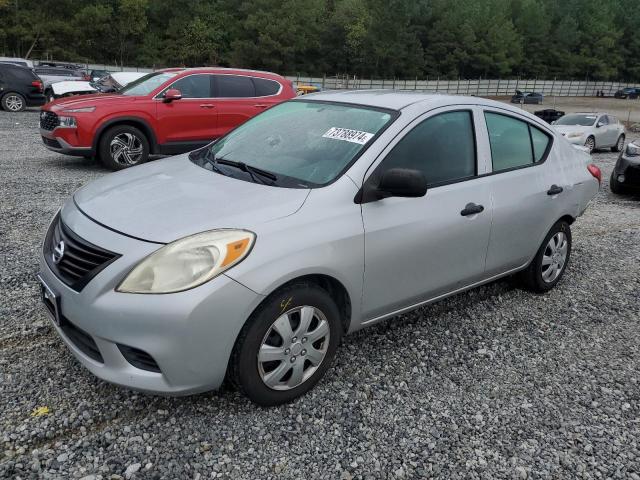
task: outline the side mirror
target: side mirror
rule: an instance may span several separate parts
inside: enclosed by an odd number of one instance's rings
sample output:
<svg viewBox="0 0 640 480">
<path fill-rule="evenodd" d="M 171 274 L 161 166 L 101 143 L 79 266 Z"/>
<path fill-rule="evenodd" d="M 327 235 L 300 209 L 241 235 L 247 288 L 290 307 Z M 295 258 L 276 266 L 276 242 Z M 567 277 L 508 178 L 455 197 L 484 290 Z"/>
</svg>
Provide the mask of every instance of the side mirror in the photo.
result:
<svg viewBox="0 0 640 480">
<path fill-rule="evenodd" d="M 165 92 L 163 100 L 164 103 L 169 103 L 175 100 L 178 100 L 182 98 L 182 94 L 181 94 L 180 90 L 174 89 L 170 89 Z"/>
<path fill-rule="evenodd" d="M 369 179 L 355 198 L 356 203 L 367 203 L 390 197 L 401 197 L 410 198 L 421 197 L 425 195 L 427 191 L 427 182 L 425 177 L 421 171 L 413 169 L 394 168 L 384 172 L 380 178 L 377 185 Z"/>
</svg>

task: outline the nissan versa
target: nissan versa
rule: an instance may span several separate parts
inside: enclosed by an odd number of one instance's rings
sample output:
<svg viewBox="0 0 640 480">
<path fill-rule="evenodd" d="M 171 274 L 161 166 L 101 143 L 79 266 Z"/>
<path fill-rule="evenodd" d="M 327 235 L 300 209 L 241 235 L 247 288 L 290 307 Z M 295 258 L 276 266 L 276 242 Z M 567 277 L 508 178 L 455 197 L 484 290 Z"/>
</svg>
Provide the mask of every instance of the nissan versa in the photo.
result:
<svg viewBox="0 0 640 480">
<path fill-rule="evenodd" d="M 328 370 L 343 335 L 427 303 L 516 272 L 526 287 L 545 293 L 561 280 L 571 253 L 571 225 L 599 190 L 600 169 L 588 164 L 589 156 L 571 145 L 543 121 L 519 109 L 480 98 L 369 91 L 314 94 L 289 101 L 265 111 L 213 143 L 198 150 L 105 176 L 77 191 L 54 218 L 44 241 L 39 274 L 44 302 L 53 317 L 56 330 L 80 362 L 101 379 L 136 389 L 176 395 L 215 389 L 228 377 L 254 402 L 269 406 L 289 401 L 311 389 Z"/>
</svg>

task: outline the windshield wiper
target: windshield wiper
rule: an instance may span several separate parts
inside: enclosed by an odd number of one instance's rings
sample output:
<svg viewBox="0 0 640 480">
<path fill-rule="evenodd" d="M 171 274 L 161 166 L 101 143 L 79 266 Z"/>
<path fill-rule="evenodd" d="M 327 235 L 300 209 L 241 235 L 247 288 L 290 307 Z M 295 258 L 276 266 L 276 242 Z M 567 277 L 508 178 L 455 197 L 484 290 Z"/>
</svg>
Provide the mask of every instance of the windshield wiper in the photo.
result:
<svg viewBox="0 0 640 480">
<path fill-rule="evenodd" d="M 278 177 L 271 172 L 252 166 L 245 164 L 247 163 L 224 159 L 216 159 L 214 156 L 213 162 L 220 164 L 235 167 L 247 173 L 251 176 L 254 181 L 256 181 L 256 177 L 255 174 L 259 175 L 272 181 L 277 181 Z"/>
</svg>

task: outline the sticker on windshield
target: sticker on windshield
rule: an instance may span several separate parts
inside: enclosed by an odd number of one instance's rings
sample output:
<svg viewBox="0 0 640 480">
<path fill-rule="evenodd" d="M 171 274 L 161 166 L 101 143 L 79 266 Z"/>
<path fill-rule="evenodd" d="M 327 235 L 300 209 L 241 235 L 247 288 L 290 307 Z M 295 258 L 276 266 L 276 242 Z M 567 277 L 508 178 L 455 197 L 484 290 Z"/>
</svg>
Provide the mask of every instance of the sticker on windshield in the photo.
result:
<svg viewBox="0 0 640 480">
<path fill-rule="evenodd" d="M 366 132 L 336 127 L 331 127 L 323 136 L 323 138 L 328 138 L 346 141 L 363 145 L 367 143 L 374 135 L 374 134 Z"/>
</svg>

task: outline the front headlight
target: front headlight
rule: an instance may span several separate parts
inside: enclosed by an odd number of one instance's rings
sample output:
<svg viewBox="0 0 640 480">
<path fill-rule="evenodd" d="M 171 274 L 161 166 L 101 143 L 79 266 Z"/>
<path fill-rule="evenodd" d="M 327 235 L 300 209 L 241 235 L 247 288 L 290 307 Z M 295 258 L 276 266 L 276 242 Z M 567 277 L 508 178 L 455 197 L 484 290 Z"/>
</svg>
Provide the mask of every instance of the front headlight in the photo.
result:
<svg viewBox="0 0 640 480">
<path fill-rule="evenodd" d="M 637 145 L 633 143 L 629 143 L 626 148 L 626 154 L 629 156 L 640 156 L 640 145 Z"/>
<path fill-rule="evenodd" d="M 583 134 L 580 132 L 571 132 L 567 134 L 567 138 L 578 138 L 582 136 Z"/>
<path fill-rule="evenodd" d="M 59 126 L 62 127 L 70 128 L 74 128 L 77 126 L 75 117 L 65 116 L 59 116 Z"/>
<path fill-rule="evenodd" d="M 222 229 L 205 232 L 186 237 L 166 245 L 144 259 L 129 273 L 115 290 L 126 293 L 174 293 L 194 288 L 210 280 L 243 260 L 251 250 L 255 241 L 255 233 L 243 230 Z"/>
</svg>

